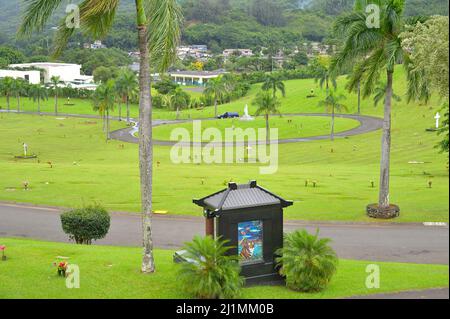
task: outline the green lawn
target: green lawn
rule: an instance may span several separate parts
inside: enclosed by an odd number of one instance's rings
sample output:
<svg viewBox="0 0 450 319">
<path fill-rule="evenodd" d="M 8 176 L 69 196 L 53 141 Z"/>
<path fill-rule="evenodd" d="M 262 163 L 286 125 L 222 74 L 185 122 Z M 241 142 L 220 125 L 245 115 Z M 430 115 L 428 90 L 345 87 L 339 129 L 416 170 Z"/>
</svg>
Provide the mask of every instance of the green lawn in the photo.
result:
<svg viewBox="0 0 450 319">
<path fill-rule="evenodd" d="M 279 168 L 277 173 L 272 175 L 259 175 L 259 164 L 238 163 L 232 164 L 173 164 L 170 159 L 170 147 L 156 146 L 154 155 L 155 166 L 153 202 L 155 210 L 165 210 L 172 214 L 202 215 L 201 209 L 192 204 L 192 198 L 198 198 L 224 188 L 224 182 L 232 180 L 243 183 L 255 178 L 263 186 L 288 199 L 296 201 L 294 206 L 286 210 L 286 219 L 357 221 L 373 221 L 365 216 L 365 206 L 378 199 L 378 185 L 381 131 L 350 137 L 352 138 L 279 145 Z M 53 117 L 7 114 L 0 114 L 0 184 L 0 200 L 59 206 L 76 206 L 94 201 L 102 204 L 111 210 L 136 212 L 140 210 L 139 191 L 138 146 L 115 141 L 105 142 L 100 121 L 77 119 L 57 120 Z M 427 106 L 416 103 L 407 104 L 404 97 L 402 102 L 394 103 L 393 112 L 391 183 L 391 201 L 400 205 L 402 212 L 398 222 L 448 221 L 449 211 L 449 175 L 447 165 L 448 158 L 433 147 L 441 138 L 424 130 L 434 125 L 434 115 L 440 108 L 440 102 L 434 99 Z M 304 112 L 321 112 L 315 101 L 305 98 L 311 88 L 316 88 L 313 80 L 286 81 L 287 97 L 282 99 L 281 111 L 285 113 Z M 29 150 L 39 155 L 39 161 L 14 161 L 14 155 L 20 154 L 24 140 L 29 146 Z M 258 88 L 254 87 L 249 96 L 240 101 L 220 107 L 220 111 L 242 110 Z M 363 101 L 363 114 L 382 116 L 382 107 L 374 108 L 371 101 Z M 402 72 L 398 72 L 395 81 L 395 94 L 404 95 L 405 83 Z M 356 97 L 352 93 L 345 102 L 352 113 L 356 110 Z M 201 111 L 194 111 L 198 117 L 212 116 L 212 107 Z M 305 187 L 305 180 L 317 180 L 317 188 Z M 173 118 L 173 113 L 158 111 L 159 118 Z M 21 190 L 23 181 L 28 181 L 31 188 L 28 192 Z M 123 123 L 112 123 L 114 128 L 123 127 Z M 344 79 L 340 79 L 339 88 L 344 87 Z M 53 162 L 53 168 L 49 168 L 48 161 Z M 325 94 L 317 88 L 316 94 Z M 250 114 L 255 110 L 250 105 Z M 433 188 L 427 187 L 430 180 Z M 415 161 L 423 164 L 409 164 Z M 372 189 L 371 180 L 376 185 Z"/>
<path fill-rule="evenodd" d="M 331 119 L 327 117 L 303 117 L 275 116 L 270 118 L 270 128 L 278 130 L 278 138 L 280 139 L 326 135 L 330 134 L 331 128 Z M 221 136 L 225 138 L 225 130 L 231 128 L 240 128 L 244 130 L 251 128 L 261 128 L 265 133 L 265 120 L 262 118 L 257 118 L 253 121 L 240 121 L 239 119 L 209 120 L 201 122 L 202 131 L 211 128 L 216 128 L 220 130 Z M 186 129 L 191 137 L 193 136 L 193 123 L 185 123 L 182 124 L 157 126 L 154 130 L 154 138 L 158 140 L 170 140 L 172 131 L 176 128 L 182 128 Z M 335 118 L 335 131 L 336 133 L 353 129 L 360 125 L 358 121 L 350 119 L 340 118 Z M 210 136 L 203 136 L 200 138 L 194 138 L 193 142 L 210 141 Z M 266 137 L 261 134 L 255 137 L 263 141 Z M 240 136 L 235 140 L 241 141 L 249 137 Z M 275 140 L 275 135 L 270 137 Z M 259 134 L 256 130 L 255 134 Z"/>
<path fill-rule="evenodd" d="M 141 249 L 103 246 L 83 246 L 18 239 L 0 238 L 0 245 L 6 245 L 8 260 L 0 263 L 0 298 L 102 298 L 159 298 L 182 299 L 187 298 L 178 285 L 176 274 L 177 266 L 172 261 L 173 250 L 155 250 L 157 272 L 152 275 L 144 275 L 139 272 L 141 257 Z M 288 298 L 296 299 L 309 298 L 337 298 L 361 295 L 445 287 L 449 286 L 448 266 L 376 262 L 380 267 L 380 289 L 367 289 L 365 283 L 367 275 L 366 267 L 374 262 L 346 260 L 340 260 L 338 271 L 328 288 L 321 293 L 309 294 L 295 292 L 282 287 L 253 287 L 244 289 L 243 297 L 259 299 Z M 60 256 L 69 258 L 69 263 L 78 265 L 80 270 L 80 289 L 67 289 L 63 278 L 58 277 L 53 262 L 57 261 Z"/>
</svg>

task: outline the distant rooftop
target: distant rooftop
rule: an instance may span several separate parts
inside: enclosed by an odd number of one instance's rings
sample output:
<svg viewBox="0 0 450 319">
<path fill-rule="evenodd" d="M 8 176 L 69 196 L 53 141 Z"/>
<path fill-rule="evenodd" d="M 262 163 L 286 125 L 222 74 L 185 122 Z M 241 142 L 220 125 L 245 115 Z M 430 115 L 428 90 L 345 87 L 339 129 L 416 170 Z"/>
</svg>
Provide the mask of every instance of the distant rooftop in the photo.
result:
<svg viewBox="0 0 450 319">
<path fill-rule="evenodd" d="M 48 66 L 55 67 L 74 66 L 81 66 L 77 64 L 63 63 L 45 62 L 32 62 L 34 63 L 30 63 L 14 64 L 10 65 L 10 67 L 25 67 L 34 66 L 39 67 L 39 66 L 43 67 Z"/>
<path fill-rule="evenodd" d="M 169 72 L 170 75 L 190 76 L 199 77 L 218 76 L 223 74 L 227 72 L 219 71 L 175 71 L 173 72 Z"/>
</svg>

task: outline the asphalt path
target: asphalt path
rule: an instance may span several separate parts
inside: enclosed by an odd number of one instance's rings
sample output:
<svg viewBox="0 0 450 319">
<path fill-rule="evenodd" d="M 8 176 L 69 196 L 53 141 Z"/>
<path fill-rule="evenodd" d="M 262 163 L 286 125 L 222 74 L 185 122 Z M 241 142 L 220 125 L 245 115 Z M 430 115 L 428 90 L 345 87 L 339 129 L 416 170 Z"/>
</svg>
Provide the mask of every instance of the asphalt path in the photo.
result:
<svg viewBox="0 0 450 319">
<path fill-rule="evenodd" d="M 376 261 L 384 261 L 405 262 L 429 264 L 449 264 L 449 233 L 448 226 L 426 226 L 419 224 L 406 224 L 318 223 L 299 221 L 285 221 L 285 231 L 292 231 L 296 229 L 305 229 L 313 233 L 319 227 L 321 236 L 331 238 L 333 247 L 341 258 Z M 60 242 L 68 242 L 67 236 L 62 231 L 59 215 L 62 209 L 6 204 L 0 204 L 0 237 L 18 237 Z M 204 235 L 204 221 L 199 210 L 199 216 L 178 216 L 154 215 L 153 222 L 153 232 L 155 247 L 169 249 L 176 249 L 182 247 L 184 243 L 191 240 L 194 235 Z M 111 229 L 105 239 L 100 240 L 95 244 L 126 246 L 141 246 L 141 218 L 139 214 L 125 213 L 112 213 Z"/>
</svg>

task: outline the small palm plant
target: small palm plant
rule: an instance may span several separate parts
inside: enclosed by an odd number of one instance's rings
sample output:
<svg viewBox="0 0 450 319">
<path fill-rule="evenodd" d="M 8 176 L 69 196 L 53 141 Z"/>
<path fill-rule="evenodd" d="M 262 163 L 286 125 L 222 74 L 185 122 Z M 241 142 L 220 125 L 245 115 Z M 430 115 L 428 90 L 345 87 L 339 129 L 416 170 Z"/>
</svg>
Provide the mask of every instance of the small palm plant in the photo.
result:
<svg viewBox="0 0 450 319">
<path fill-rule="evenodd" d="M 244 281 L 240 275 L 240 267 L 237 256 L 230 256 L 226 253 L 232 248 L 227 246 L 228 241 L 213 238 L 209 236 L 203 238 L 196 236 L 191 243 L 186 243 L 185 248 L 189 262 L 182 263 L 179 272 L 179 276 L 186 292 L 196 298 L 205 299 L 225 299 L 236 298 L 240 296 L 240 291 Z"/>
<path fill-rule="evenodd" d="M 335 134 L 335 117 L 336 111 L 340 112 L 344 111 L 348 111 L 348 108 L 343 104 L 339 102 L 346 99 L 347 98 L 343 95 L 337 95 L 331 91 L 330 91 L 324 100 L 320 101 L 318 105 L 321 107 L 325 107 L 327 113 L 331 113 L 331 129 L 330 138 L 333 142 Z"/>
<path fill-rule="evenodd" d="M 266 143 L 270 145 L 270 128 L 269 119 L 271 114 L 277 114 L 281 115 L 279 108 L 281 104 L 277 97 L 272 95 L 269 91 L 260 91 L 257 95 L 252 104 L 258 107 L 255 113 L 256 116 L 263 114 L 265 119 L 266 127 Z"/>
<path fill-rule="evenodd" d="M 337 269 L 338 259 L 334 251 L 329 245 L 331 239 L 318 239 L 318 230 L 314 236 L 303 230 L 301 230 L 285 235 L 284 243 L 284 247 L 278 250 L 276 253 L 282 257 L 277 258 L 277 262 L 280 267 L 280 273 L 286 277 L 287 287 L 296 291 L 309 292 L 315 292 L 320 291 L 326 288 Z"/>
</svg>

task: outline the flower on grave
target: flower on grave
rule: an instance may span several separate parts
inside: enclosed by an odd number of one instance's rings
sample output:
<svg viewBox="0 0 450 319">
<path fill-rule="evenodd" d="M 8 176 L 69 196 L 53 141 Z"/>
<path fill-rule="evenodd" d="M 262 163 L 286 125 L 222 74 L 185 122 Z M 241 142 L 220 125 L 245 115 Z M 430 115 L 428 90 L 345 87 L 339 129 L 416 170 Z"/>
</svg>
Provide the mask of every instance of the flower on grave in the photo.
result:
<svg viewBox="0 0 450 319">
<path fill-rule="evenodd" d="M 2 253 L 2 260 L 6 260 L 5 252 L 6 248 L 6 246 L 2 245 L 0 245 L 0 250 Z"/>
<path fill-rule="evenodd" d="M 55 262 L 54 265 L 55 266 L 57 267 L 57 272 L 59 276 L 63 276 L 65 277 L 68 265 L 68 262 L 64 261 L 60 262 Z"/>
</svg>

